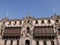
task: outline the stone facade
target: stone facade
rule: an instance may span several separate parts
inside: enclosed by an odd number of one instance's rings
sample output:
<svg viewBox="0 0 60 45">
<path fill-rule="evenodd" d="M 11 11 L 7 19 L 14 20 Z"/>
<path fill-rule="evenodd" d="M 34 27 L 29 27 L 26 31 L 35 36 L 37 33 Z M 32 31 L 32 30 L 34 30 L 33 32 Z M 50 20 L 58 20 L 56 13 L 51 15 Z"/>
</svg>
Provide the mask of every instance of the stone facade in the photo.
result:
<svg viewBox="0 0 60 45">
<path fill-rule="evenodd" d="M 13 19 L 13 20 L 11 20 L 9 18 L 7 18 L 6 17 L 1 20 L 0 20 L 0 45 L 60 45 L 60 16 L 57 16 L 55 15 L 48 18 L 34 18 L 35 17 L 28 16 L 21 19 Z M 53 30 L 53 32 L 50 33 L 49 31 L 45 31 L 46 30 L 45 27 L 50 27 L 53 26 L 53 28 L 51 30 Z M 36 33 L 34 32 L 35 30 L 34 28 L 35 26 L 37 27 L 36 31 L 37 30 Z M 18 30 L 18 27 L 22 29 L 20 29 L 20 32 L 16 30 Z M 44 27 L 41 29 L 40 28 L 38 29 L 38 27 L 41 27 L 41 26 Z M 47 30 L 50 30 L 49 28 L 47 28 Z M 39 34 L 37 33 L 38 30 Z M 39 31 L 42 31 L 42 32 Z M 11 32 L 11 31 L 13 31 Z M 45 33 L 47 33 L 45 34 Z M 54 33 L 52 34 L 52 33 Z M 17 29 L 16 29 L 17 28 Z M 43 28 L 44 28 L 44 29 Z M 44 31 L 45 31 L 45 32 Z M 42 34 L 41 33 L 42 33 Z M 48 35 L 48 36 L 47 36 Z"/>
</svg>

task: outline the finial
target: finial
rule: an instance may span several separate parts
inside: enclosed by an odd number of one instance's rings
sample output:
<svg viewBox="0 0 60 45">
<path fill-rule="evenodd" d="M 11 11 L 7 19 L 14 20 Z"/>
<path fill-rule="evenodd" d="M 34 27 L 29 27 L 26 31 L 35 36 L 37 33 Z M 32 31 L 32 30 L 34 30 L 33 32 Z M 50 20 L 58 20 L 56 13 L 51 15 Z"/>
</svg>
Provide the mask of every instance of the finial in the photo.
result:
<svg viewBox="0 0 60 45">
<path fill-rule="evenodd" d="M 7 10 L 6 14 L 2 20 L 8 20 L 10 19 L 6 16 L 8 16 L 8 12 Z"/>
<path fill-rule="evenodd" d="M 7 9 L 6 16 L 7 18 L 8 16 L 8 11 Z"/>
<path fill-rule="evenodd" d="M 26 18 L 31 18 L 30 13 L 28 11 Z"/>
<path fill-rule="evenodd" d="M 29 11 L 27 14 L 27 17 L 31 16 L 30 15 Z"/>
<path fill-rule="evenodd" d="M 54 8 L 53 9 L 54 16 L 56 16 L 56 12 Z"/>
</svg>

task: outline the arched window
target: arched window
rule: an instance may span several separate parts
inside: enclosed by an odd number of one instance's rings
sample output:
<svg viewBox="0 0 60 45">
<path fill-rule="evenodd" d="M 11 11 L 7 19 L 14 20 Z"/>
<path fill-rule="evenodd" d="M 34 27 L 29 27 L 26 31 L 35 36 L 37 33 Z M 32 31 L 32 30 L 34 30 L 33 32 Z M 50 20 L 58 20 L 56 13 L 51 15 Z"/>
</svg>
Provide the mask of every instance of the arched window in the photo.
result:
<svg viewBox="0 0 60 45">
<path fill-rule="evenodd" d="M 8 25 L 11 25 L 11 21 L 10 20 Z"/>
<path fill-rule="evenodd" d="M 59 21 L 57 18 L 56 22 L 58 23 Z"/>
<path fill-rule="evenodd" d="M 30 29 L 31 28 L 27 27 L 27 32 L 30 33 Z"/>
<path fill-rule="evenodd" d="M 44 20 L 42 20 L 41 22 L 43 25 L 44 21 Z"/>
<path fill-rule="evenodd" d="M 49 21 L 48 19 L 48 23 L 51 23 L 50 19 Z"/>
<path fill-rule="evenodd" d="M 16 21 L 15 20 L 14 25 L 16 25 Z"/>
<path fill-rule="evenodd" d="M 38 21 L 36 20 L 35 24 L 38 24 Z"/>
<path fill-rule="evenodd" d="M 28 19 L 27 23 L 31 22 L 29 21 Z"/>
<path fill-rule="evenodd" d="M 19 24 L 22 24 L 22 21 L 20 21 Z"/>
</svg>

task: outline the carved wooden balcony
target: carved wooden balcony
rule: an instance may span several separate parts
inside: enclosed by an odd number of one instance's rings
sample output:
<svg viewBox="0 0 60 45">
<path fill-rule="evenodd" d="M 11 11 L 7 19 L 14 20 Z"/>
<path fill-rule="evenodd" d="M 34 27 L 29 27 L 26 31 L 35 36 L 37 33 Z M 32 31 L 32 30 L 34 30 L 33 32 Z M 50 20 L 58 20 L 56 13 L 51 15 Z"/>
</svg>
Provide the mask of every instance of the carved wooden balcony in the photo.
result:
<svg viewBox="0 0 60 45">
<path fill-rule="evenodd" d="M 6 27 L 4 31 L 2 36 L 4 40 L 5 39 L 11 39 L 9 38 L 15 39 L 13 38 L 17 39 L 20 38 L 21 34 L 21 27 Z"/>
<path fill-rule="evenodd" d="M 37 26 L 39 27 L 34 27 L 34 33 L 33 34 L 34 38 L 54 38 L 55 36 L 53 28 L 53 26 L 39 26 L 41 27 Z"/>
</svg>

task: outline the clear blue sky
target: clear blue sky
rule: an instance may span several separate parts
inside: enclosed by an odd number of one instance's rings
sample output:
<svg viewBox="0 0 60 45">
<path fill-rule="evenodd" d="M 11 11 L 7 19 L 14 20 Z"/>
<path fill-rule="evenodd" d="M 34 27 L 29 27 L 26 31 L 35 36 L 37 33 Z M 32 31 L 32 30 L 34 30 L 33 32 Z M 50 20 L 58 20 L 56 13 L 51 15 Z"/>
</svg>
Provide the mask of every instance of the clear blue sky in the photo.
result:
<svg viewBox="0 0 60 45">
<path fill-rule="evenodd" d="M 32 16 L 40 18 L 38 17 L 49 17 L 55 13 L 58 14 L 60 14 L 60 0 L 0 0 L 0 19 L 4 17 L 5 16 L 6 16 L 12 19 L 15 18 L 21 18 L 27 16 L 27 15 L 29 12 L 32 17 L 34 17 Z"/>
</svg>

